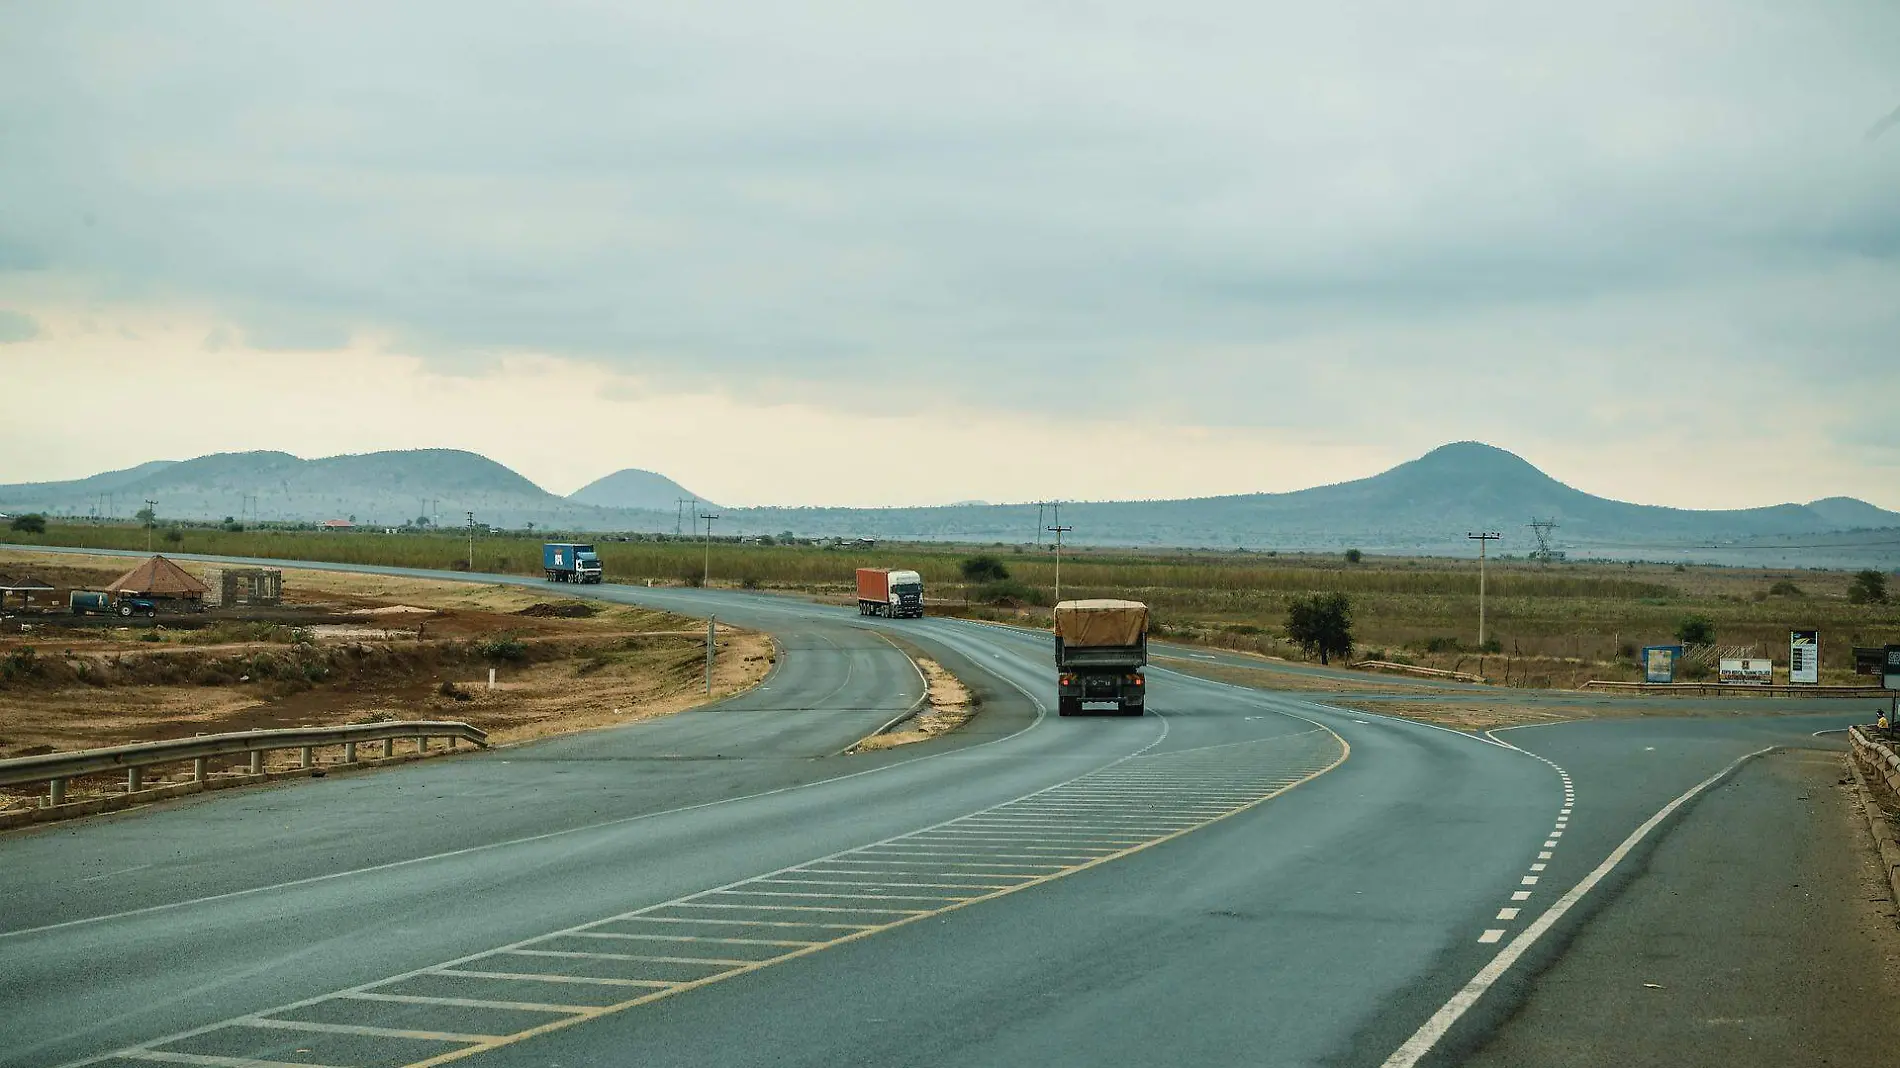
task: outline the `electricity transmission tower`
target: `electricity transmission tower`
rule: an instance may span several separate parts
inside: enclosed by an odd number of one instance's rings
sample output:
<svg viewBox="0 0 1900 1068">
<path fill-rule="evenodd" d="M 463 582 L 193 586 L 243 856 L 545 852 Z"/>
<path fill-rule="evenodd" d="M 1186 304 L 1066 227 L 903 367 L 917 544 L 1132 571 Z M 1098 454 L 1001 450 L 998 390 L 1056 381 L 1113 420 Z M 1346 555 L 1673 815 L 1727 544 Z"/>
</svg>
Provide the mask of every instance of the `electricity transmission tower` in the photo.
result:
<svg viewBox="0 0 1900 1068">
<path fill-rule="evenodd" d="M 683 536 L 683 518 L 686 513 L 686 508 L 690 505 L 697 515 L 697 498 L 685 497 L 676 498 L 676 538 Z"/>
<path fill-rule="evenodd" d="M 1559 525 L 1554 518 L 1541 520 L 1533 516 L 1528 526 L 1537 541 L 1537 549 L 1528 554 L 1530 559 L 1546 565 L 1553 562 L 1561 562 L 1567 557 L 1564 551 L 1551 549 L 1551 534 Z"/>
</svg>

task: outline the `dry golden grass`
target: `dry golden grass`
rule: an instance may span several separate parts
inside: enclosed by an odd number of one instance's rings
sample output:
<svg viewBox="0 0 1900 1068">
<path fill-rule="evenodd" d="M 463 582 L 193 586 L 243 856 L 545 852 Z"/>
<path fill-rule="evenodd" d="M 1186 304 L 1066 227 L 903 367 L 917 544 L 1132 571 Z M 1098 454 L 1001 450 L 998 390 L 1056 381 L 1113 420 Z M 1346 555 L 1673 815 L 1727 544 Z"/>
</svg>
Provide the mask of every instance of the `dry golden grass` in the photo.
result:
<svg viewBox="0 0 1900 1068">
<path fill-rule="evenodd" d="M 977 707 L 966 686 L 934 660 L 914 656 L 914 661 L 926 677 L 928 697 L 925 708 L 901 730 L 867 737 L 852 748 L 853 752 L 877 751 L 928 740 L 959 729 L 974 716 Z"/>
</svg>

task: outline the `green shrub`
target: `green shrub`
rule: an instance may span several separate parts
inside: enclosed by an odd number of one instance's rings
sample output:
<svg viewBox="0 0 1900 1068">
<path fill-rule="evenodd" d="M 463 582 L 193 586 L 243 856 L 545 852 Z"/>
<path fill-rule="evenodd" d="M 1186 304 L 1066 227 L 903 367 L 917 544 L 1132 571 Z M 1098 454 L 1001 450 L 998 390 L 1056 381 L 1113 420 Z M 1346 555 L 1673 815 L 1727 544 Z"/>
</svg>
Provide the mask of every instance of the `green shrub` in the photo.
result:
<svg viewBox="0 0 1900 1068">
<path fill-rule="evenodd" d="M 1351 603 L 1346 594 L 1334 592 L 1295 599 L 1288 608 L 1287 637 L 1310 654 L 1317 653 L 1322 664 L 1329 663 L 1331 655 L 1348 656 L 1353 648 Z"/>
<path fill-rule="evenodd" d="M 474 647 L 475 653 L 484 660 L 518 662 L 527 660 L 528 650 L 525 644 L 513 636 L 504 635 L 478 642 Z"/>
<path fill-rule="evenodd" d="M 1702 615 L 1690 615 L 1681 620 L 1676 631 L 1676 638 L 1685 645 L 1709 645 L 1715 643 L 1716 637 L 1714 620 Z"/>
<path fill-rule="evenodd" d="M 1849 588 L 1848 599 L 1854 604 L 1885 604 L 1888 599 L 1887 577 L 1883 572 L 1868 568 L 1856 574 Z"/>
<path fill-rule="evenodd" d="M 1010 579 L 1010 573 L 1004 563 L 994 556 L 985 554 L 967 558 L 960 565 L 960 573 L 966 582 L 992 584 Z"/>
<path fill-rule="evenodd" d="M 44 514 L 34 513 L 28 513 L 13 517 L 10 523 L 10 529 L 15 532 L 34 534 L 45 534 L 47 524 Z"/>
<path fill-rule="evenodd" d="M 1768 594 L 1773 596 L 1802 597 L 1806 596 L 1804 591 L 1791 580 L 1778 580 L 1769 587 Z"/>
</svg>

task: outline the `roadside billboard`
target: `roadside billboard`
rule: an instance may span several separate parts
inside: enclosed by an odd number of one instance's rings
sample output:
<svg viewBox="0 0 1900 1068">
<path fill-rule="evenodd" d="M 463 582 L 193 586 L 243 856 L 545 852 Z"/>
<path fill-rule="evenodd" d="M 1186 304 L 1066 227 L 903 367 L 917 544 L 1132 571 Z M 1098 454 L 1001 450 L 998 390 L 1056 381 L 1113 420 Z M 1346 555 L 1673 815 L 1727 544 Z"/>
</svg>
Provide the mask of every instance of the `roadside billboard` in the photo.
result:
<svg viewBox="0 0 1900 1068">
<path fill-rule="evenodd" d="M 1791 684 L 1815 685 L 1819 683 L 1819 655 L 1818 630 L 1793 630 L 1790 639 L 1789 680 Z"/>
<path fill-rule="evenodd" d="M 1718 677 L 1721 684 L 1769 686 L 1773 684 L 1773 664 L 1771 659 L 1735 659 L 1723 658 L 1718 661 Z"/>
<path fill-rule="evenodd" d="M 1891 690 L 1900 690 L 1900 645 L 1887 645 L 1885 649 L 1883 681 L 1884 687 Z"/>
<path fill-rule="evenodd" d="M 1676 665 L 1681 657 L 1684 648 L 1679 645 L 1645 647 L 1642 651 L 1642 665 L 1644 670 L 1646 683 L 1657 684 L 1673 684 Z"/>
<path fill-rule="evenodd" d="M 1855 675 L 1878 676 L 1883 675 L 1886 658 L 1886 647 L 1854 647 Z"/>
</svg>

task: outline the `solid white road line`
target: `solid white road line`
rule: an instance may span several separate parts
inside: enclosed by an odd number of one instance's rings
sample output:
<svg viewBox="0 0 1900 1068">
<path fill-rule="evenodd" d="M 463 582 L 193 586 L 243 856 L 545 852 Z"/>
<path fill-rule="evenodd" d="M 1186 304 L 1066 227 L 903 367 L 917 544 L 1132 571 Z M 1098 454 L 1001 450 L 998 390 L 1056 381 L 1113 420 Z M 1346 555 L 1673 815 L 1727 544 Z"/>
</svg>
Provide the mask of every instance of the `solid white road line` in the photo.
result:
<svg viewBox="0 0 1900 1068">
<path fill-rule="evenodd" d="M 1745 762 L 1772 750 L 1772 746 L 1747 754 L 1684 792 L 1649 818 L 1604 859 L 1602 863 L 1566 893 L 1492 959 L 1471 980 L 1383 1062 L 1382 1068 L 1413 1068 L 1522 956 L 1593 888 L 1609 875 L 1645 838 L 1680 807 L 1733 772 Z"/>
</svg>

